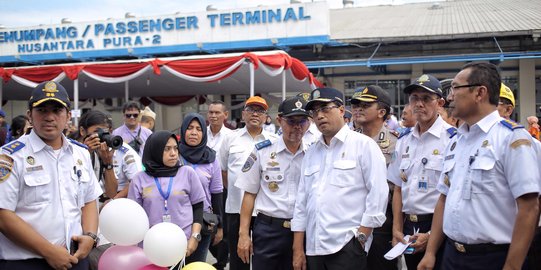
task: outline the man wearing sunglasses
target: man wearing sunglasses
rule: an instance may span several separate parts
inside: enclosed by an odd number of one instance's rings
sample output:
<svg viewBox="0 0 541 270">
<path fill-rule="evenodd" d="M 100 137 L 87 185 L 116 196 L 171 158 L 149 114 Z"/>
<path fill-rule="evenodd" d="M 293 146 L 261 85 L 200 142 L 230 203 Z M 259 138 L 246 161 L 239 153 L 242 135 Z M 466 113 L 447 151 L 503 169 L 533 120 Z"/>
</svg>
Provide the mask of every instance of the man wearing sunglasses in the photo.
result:
<svg viewBox="0 0 541 270">
<path fill-rule="evenodd" d="M 226 230 L 230 255 L 230 270 L 250 269 L 249 261 L 245 262 L 241 259 L 237 253 L 237 249 L 239 236 L 240 210 L 244 191 L 234 185 L 241 173 L 245 162 L 257 143 L 271 139 L 277 139 L 276 135 L 263 130 L 262 126 L 266 118 L 268 107 L 267 102 L 262 98 L 258 96 L 253 96 L 246 100 L 242 116 L 246 126 L 227 134 L 223 141 L 219 151 L 222 173 L 222 177 L 224 184 L 228 191 L 225 205 L 226 219 L 227 226 Z"/>
<path fill-rule="evenodd" d="M 370 138 L 352 130 L 345 125 L 343 117 L 345 111 L 343 94 L 334 88 L 319 88 L 312 91 L 306 107 L 322 135 L 307 151 L 302 163 L 300 179 L 291 229 L 294 233 L 293 254 L 293 266 L 295 270 L 305 269 L 316 270 L 366 270 L 366 256 L 370 247 L 372 230 L 382 225 L 385 220 L 385 210 L 387 203 L 388 187 L 386 183 L 386 170 L 385 159 L 377 144 Z M 304 250 L 304 236 L 306 236 L 306 257 Z"/>
<path fill-rule="evenodd" d="M 378 145 L 385 157 L 387 166 L 390 162 L 393 153 L 399 132 L 389 130 L 384 124 L 390 113 L 391 98 L 387 92 L 379 86 L 374 85 L 370 85 L 356 90 L 350 101 L 355 121 L 356 131 L 361 133 L 373 139 Z M 386 213 L 386 220 L 383 226 L 374 230 L 374 240 L 371 247 L 367 263 L 368 269 L 379 269 L 383 270 L 390 269 L 397 269 L 397 260 L 385 260 L 384 255 L 391 249 L 392 231 L 392 224 L 393 220 L 392 215 L 391 196 L 389 196 L 389 202 Z M 390 184 L 391 188 L 391 193 L 394 185 Z"/>
<path fill-rule="evenodd" d="M 144 147 L 144 145 L 147 139 L 153 132 L 147 128 L 141 126 L 139 117 L 141 113 L 141 108 L 138 102 L 127 102 L 123 107 L 124 120 L 124 124 L 114 130 L 112 134 L 116 136 L 121 136 L 126 143 L 128 143 L 141 157 Z"/>
<path fill-rule="evenodd" d="M 306 101 L 300 97 L 292 97 L 285 100 L 279 105 L 277 121 L 282 128 L 283 132 L 279 139 L 258 143 L 244 164 L 242 171 L 235 185 L 244 191 L 241 212 L 241 221 L 238 246 L 238 254 L 243 261 L 249 261 L 250 255 L 253 254 L 253 269 L 269 270 L 280 269 L 293 269 L 292 262 L 292 254 L 293 234 L 290 228 L 290 221 L 293 216 L 294 206 L 300 174 L 300 168 L 307 145 L 301 141 L 310 123 L 308 113 L 305 109 Z M 251 239 L 249 233 L 252 214 L 254 210 L 257 214 Z"/>
<path fill-rule="evenodd" d="M 408 269 L 415 269 L 422 258 L 430 235 L 430 228 L 436 203 L 439 197 L 439 192 L 435 189 L 442 170 L 443 160 L 443 151 L 449 142 L 451 137 L 456 134 L 456 129 L 445 122 L 437 112 L 445 103 L 440 82 L 434 76 L 424 74 L 404 89 L 405 94 L 409 94 L 409 102 L 412 107 L 417 123 L 410 132 L 401 135 L 397 143 L 395 153 L 388 170 L 388 179 L 395 184 L 393 196 L 393 246 L 400 242 L 405 244 L 409 243 L 413 250 L 411 254 L 406 254 L 405 258 Z M 411 235 L 408 242 L 403 239 L 405 235 Z"/>
</svg>

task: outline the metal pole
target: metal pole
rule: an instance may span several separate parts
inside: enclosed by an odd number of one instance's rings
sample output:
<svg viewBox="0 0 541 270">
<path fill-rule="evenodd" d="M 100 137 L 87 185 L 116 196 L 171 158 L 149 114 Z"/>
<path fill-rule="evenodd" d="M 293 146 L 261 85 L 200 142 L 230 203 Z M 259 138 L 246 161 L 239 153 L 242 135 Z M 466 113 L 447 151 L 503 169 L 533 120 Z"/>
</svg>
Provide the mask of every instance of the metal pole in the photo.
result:
<svg viewBox="0 0 541 270">
<path fill-rule="evenodd" d="M 79 103 L 78 105 L 79 99 L 79 90 L 78 79 L 75 79 L 74 82 L 74 111 L 76 112 L 73 123 L 75 127 L 78 127 L 78 119 L 80 115 L 79 110 Z"/>
<path fill-rule="evenodd" d="M 282 100 L 283 102 L 286 98 L 286 70 L 284 69 L 282 73 Z"/>
<path fill-rule="evenodd" d="M 250 97 L 254 96 L 255 95 L 254 84 L 254 65 L 251 61 L 249 64 L 250 72 Z"/>
<path fill-rule="evenodd" d="M 129 100 L 129 81 L 125 81 L 125 102 L 128 102 Z"/>
</svg>

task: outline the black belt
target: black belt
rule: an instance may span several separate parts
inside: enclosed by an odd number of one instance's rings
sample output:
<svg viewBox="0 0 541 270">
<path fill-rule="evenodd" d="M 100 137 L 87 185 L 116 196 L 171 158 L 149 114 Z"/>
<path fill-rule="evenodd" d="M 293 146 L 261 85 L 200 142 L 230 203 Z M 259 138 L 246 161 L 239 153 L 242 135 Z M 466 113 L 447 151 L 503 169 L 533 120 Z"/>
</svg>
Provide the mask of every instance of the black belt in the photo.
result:
<svg viewBox="0 0 541 270">
<path fill-rule="evenodd" d="M 508 250 L 510 245 L 508 244 L 494 244 L 490 243 L 478 244 L 464 244 L 453 240 L 449 238 L 447 238 L 447 242 L 450 246 L 458 251 L 458 252 L 463 253 L 488 253 L 493 252 L 506 251 Z"/>
<path fill-rule="evenodd" d="M 290 229 L 291 227 L 291 219 L 287 219 L 271 217 L 261 213 L 258 213 L 257 218 L 258 219 L 268 224 L 275 225 L 279 225 L 284 228 Z"/>
<path fill-rule="evenodd" d="M 409 214 L 404 214 L 407 221 L 408 220 L 411 222 L 415 222 L 415 223 L 419 222 L 423 222 L 432 221 L 433 217 L 433 214 L 425 214 L 421 215 Z"/>
</svg>

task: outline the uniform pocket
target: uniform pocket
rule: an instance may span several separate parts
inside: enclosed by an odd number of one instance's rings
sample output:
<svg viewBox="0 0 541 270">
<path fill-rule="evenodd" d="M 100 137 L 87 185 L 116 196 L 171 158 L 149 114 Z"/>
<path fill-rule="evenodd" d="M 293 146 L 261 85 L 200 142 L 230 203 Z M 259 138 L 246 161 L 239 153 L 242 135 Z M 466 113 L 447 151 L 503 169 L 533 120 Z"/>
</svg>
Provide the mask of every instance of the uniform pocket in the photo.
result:
<svg viewBox="0 0 541 270">
<path fill-rule="evenodd" d="M 471 170 L 472 192 L 480 194 L 494 191 L 494 185 L 495 169 L 496 159 L 492 151 L 486 149 L 478 152 L 480 153 L 471 164 Z"/>
<path fill-rule="evenodd" d="M 346 187 L 354 185 L 356 182 L 356 177 L 362 177 L 359 175 L 355 175 L 356 161 L 354 160 L 341 160 L 333 162 L 333 174 L 334 178 L 330 179 L 330 184 L 335 186 L 342 187 Z"/>
<path fill-rule="evenodd" d="M 46 204 L 50 202 L 52 195 L 51 178 L 47 175 L 24 175 L 25 186 L 25 190 L 23 195 L 25 204 L 30 205 L 35 205 Z"/>
</svg>

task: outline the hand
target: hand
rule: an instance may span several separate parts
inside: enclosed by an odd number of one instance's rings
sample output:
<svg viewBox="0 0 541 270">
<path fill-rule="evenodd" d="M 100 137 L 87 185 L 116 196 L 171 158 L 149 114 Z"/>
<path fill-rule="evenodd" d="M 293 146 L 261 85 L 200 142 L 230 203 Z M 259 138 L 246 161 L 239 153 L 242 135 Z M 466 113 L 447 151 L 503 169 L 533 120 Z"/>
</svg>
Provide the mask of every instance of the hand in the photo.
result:
<svg viewBox="0 0 541 270">
<path fill-rule="evenodd" d="M 434 269 L 436 259 L 434 255 L 429 254 L 425 254 L 420 262 L 417 267 L 417 270 L 430 270 Z"/>
<path fill-rule="evenodd" d="M 305 254 L 303 249 L 295 249 L 294 247 L 293 252 L 293 261 L 292 259 L 293 265 L 293 269 L 296 270 L 306 270 L 306 259 Z"/>
<path fill-rule="evenodd" d="M 427 233 L 418 233 L 409 238 L 410 242 L 415 242 L 409 245 L 415 249 L 413 254 L 420 252 L 424 252 L 426 249 L 429 237 L 429 234 Z"/>
<path fill-rule="evenodd" d="M 392 246 L 394 246 L 400 242 L 404 244 L 407 244 L 407 241 L 404 240 L 404 236 L 403 232 L 394 230 L 393 231 Z"/>
<path fill-rule="evenodd" d="M 48 264 L 54 269 L 61 270 L 70 269 L 74 265 L 78 263 L 78 259 L 74 256 L 70 255 L 65 247 L 55 245 L 49 250 L 48 254 L 44 257 Z"/>
<path fill-rule="evenodd" d="M 223 228 L 218 228 L 213 240 L 212 246 L 214 246 L 220 243 L 223 239 Z"/>
<path fill-rule="evenodd" d="M 89 151 L 92 152 L 96 150 L 100 147 L 101 143 L 98 135 L 96 134 L 91 134 L 84 139 L 83 143 L 86 145 L 87 145 Z"/>
<path fill-rule="evenodd" d="M 254 254 L 253 253 L 253 246 L 250 237 L 246 234 L 240 234 L 239 237 L 237 249 L 237 253 L 240 259 L 245 263 L 249 263 L 250 259 L 250 255 Z"/>
<path fill-rule="evenodd" d="M 86 258 L 92 249 L 94 244 L 94 238 L 93 240 L 90 236 L 84 235 L 80 235 L 76 236 L 72 236 L 72 240 L 77 241 L 78 243 L 78 248 L 74 255 L 77 259 L 82 259 Z"/>
<path fill-rule="evenodd" d="M 198 242 L 194 237 L 190 237 L 190 240 L 189 238 L 188 243 L 186 251 L 186 257 L 189 257 L 196 250 L 198 246 Z"/>
<path fill-rule="evenodd" d="M 103 162 L 107 164 L 112 164 L 113 162 L 113 157 L 114 151 L 108 147 L 106 143 L 104 142 L 102 142 L 97 150 L 98 150 L 98 155 Z"/>
</svg>

